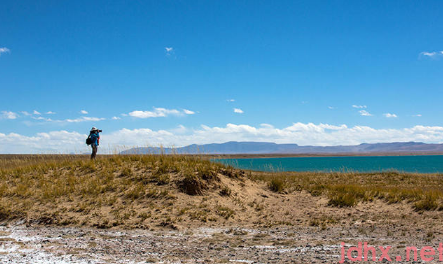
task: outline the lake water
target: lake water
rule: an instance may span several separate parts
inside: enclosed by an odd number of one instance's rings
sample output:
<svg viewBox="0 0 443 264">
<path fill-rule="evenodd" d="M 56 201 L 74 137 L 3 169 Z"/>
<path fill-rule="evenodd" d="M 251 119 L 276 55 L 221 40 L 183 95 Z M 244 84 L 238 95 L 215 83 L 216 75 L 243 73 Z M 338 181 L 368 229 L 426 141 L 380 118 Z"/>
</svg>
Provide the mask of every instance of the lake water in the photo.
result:
<svg viewBox="0 0 443 264">
<path fill-rule="evenodd" d="M 336 157 L 302 157 L 268 158 L 231 159 L 218 159 L 214 160 L 237 168 L 260 171 L 325 171 L 323 172 L 338 171 L 373 172 L 380 171 L 390 171 L 394 170 L 402 172 L 431 173 L 443 173 L 443 155 L 430 155 L 428 156 L 390 156 Z"/>
</svg>

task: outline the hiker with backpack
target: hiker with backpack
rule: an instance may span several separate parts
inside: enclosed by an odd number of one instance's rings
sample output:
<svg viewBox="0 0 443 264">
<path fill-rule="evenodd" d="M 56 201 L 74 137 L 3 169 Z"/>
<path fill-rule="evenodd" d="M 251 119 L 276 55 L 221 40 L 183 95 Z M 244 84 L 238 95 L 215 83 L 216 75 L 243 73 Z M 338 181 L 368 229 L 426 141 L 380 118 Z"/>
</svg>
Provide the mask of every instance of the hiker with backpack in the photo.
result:
<svg viewBox="0 0 443 264">
<path fill-rule="evenodd" d="M 98 149 L 100 136 L 99 133 L 103 131 L 96 128 L 97 127 L 92 127 L 92 130 L 91 128 L 90 133 L 86 141 L 87 146 L 88 145 L 91 145 L 92 149 L 91 158 L 91 160 L 96 158 L 97 151 Z"/>
</svg>

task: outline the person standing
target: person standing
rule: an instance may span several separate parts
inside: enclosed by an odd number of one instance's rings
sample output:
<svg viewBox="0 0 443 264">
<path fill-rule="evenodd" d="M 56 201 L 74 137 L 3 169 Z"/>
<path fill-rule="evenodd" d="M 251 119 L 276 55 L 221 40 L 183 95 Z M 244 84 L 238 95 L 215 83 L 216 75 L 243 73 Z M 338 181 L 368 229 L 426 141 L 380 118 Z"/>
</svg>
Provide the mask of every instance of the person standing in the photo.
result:
<svg viewBox="0 0 443 264">
<path fill-rule="evenodd" d="M 91 138 L 91 148 L 92 146 L 91 160 L 96 158 L 96 156 L 99 144 L 100 137 L 99 132 L 101 132 L 101 130 L 99 130 L 95 127 L 92 127 L 89 137 Z"/>
</svg>

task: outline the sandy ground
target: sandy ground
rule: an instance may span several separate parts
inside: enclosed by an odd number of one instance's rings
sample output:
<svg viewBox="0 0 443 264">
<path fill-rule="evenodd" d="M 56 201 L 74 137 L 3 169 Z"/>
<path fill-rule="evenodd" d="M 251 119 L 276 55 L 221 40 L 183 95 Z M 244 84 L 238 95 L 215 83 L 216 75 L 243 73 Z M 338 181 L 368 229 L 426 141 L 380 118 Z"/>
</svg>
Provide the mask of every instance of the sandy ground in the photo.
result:
<svg viewBox="0 0 443 264">
<path fill-rule="evenodd" d="M 237 228 L 210 228 L 204 227 L 182 230 L 105 230 L 69 227 L 70 228 L 17 225 L 0 226 L 0 259 L 1 263 L 159 263 L 338 263 L 341 258 L 341 240 L 349 246 L 365 241 L 374 246 L 392 246 L 389 256 L 394 260 L 396 255 L 405 256 L 405 247 L 411 245 L 420 247 L 424 245 L 437 247 L 438 241 L 442 241 L 440 233 L 435 239 L 429 240 L 424 239 L 419 236 L 405 236 L 401 240 L 394 234 L 387 236 L 383 228 L 367 233 L 360 230 L 357 226 L 349 227 L 332 227 L 325 229 L 314 227 Z M 381 251 L 377 251 L 378 259 L 381 255 Z M 423 263 L 419 261 L 409 263 Z"/>
<path fill-rule="evenodd" d="M 334 237 L 323 238 L 321 234 L 309 229 L 296 230 L 290 229 L 269 229 L 227 228 L 200 228 L 192 230 L 178 231 L 154 231 L 139 230 L 123 231 L 69 228 L 12 226 L 1 228 L 0 260 L 4 263 L 148 263 L 152 262 L 157 263 L 275 263 L 311 262 L 326 263 L 339 259 L 339 244 L 334 243 Z M 315 232 L 317 239 L 313 239 L 311 230 Z"/>
<path fill-rule="evenodd" d="M 305 192 L 298 192 L 293 194 L 271 194 L 261 202 L 270 214 L 254 215 L 250 208 L 241 214 L 236 215 L 228 221 L 205 222 L 195 221 L 176 222 L 174 227 L 164 227 L 148 224 L 149 228 L 127 230 L 122 228 L 102 229 L 87 227 L 68 227 L 46 226 L 29 222 L 4 223 L 0 228 L 0 263 L 104 263 L 338 263 L 341 259 L 341 242 L 345 243 L 346 250 L 351 246 L 357 246 L 359 242 L 368 242 L 369 246 L 382 247 L 392 246 L 388 254 L 393 262 L 398 255 L 405 259 L 407 246 L 416 246 L 419 250 L 424 246 L 432 246 L 436 252 L 440 242 L 443 242 L 443 211 L 414 212 L 409 203 L 388 204 L 382 201 L 362 202 L 351 208 L 339 208 L 327 206 L 327 199 L 323 197 L 314 197 Z M 238 195 L 257 197 L 264 189 L 251 187 Z M 208 204 L 205 208 L 213 206 L 211 196 L 193 198 L 202 199 Z M 418 262 L 402 261 L 396 263 L 423 263 L 418 250 Z M 381 255 L 381 251 L 377 249 L 377 260 Z M 436 261 L 428 263 L 442 263 Z M 347 263 L 351 263 L 346 257 Z"/>
<path fill-rule="evenodd" d="M 254 182 L 244 177 L 230 177 L 227 170 L 204 189 L 203 195 L 189 195 L 182 192 L 172 180 L 169 184 L 154 187 L 163 190 L 168 190 L 168 195 L 152 198 L 125 200 L 109 205 L 97 205 L 87 210 L 78 210 L 84 200 L 82 196 L 60 199 L 55 202 L 35 205 L 20 222 L 0 222 L 0 263 L 153 263 L 338 263 L 341 259 L 343 241 L 347 252 L 349 247 L 366 242 L 377 249 L 377 260 L 391 262 L 381 258 L 381 252 L 378 247 L 391 247 L 388 255 L 394 262 L 399 256 L 403 260 L 396 263 L 406 263 L 406 247 L 415 245 L 419 250 L 424 246 L 432 246 L 436 252 L 443 240 L 443 211 L 414 211 L 412 202 L 399 202 L 390 204 L 384 200 L 376 199 L 370 202 L 360 202 L 352 207 L 339 208 L 328 205 L 328 198 L 324 195 L 316 196 L 304 191 L 295 191 L 288 193 L 273 193 L 265 183 Z M 132 177 L 148 172 L 134 169 Z M 126 220 L 119 225 L 111 224 L 120 219 Z M 226 188 L 230 190 L 229 194 L 220 193 Z M 114 194 L 120 199 L 127 194 Z M 420 250 L 416 263 L 421 263 Z M 437 261 L 427 263 L 440 263 L 437 251 Z M 117 211 L 119 215 L 113 214 L 112 209 Z M 346 263 L 351 263 L 347 256 Z"/>
</svg>

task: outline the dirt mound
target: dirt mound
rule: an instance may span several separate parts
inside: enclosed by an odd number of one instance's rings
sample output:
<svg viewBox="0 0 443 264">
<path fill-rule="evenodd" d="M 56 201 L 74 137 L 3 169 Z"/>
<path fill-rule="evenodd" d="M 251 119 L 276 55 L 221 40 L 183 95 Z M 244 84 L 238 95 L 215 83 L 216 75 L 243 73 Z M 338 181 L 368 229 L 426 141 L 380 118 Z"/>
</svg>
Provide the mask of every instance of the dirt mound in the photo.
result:
<svg viewBox="0 0 443 264">
<path fill-rule="evenodd" d="M 74 161 L 35 165 L 15 170 L 3 171 L 1 176 L 8 180 L 2 185 L 0 213 L 2 220 L 23 220 L 31 224 L 89 226 L 104 228 L 118 227 L 139 228 L 169 227 L 174 228 L 204 223 L 215 224 L 246 221 L 251 223 L 262 217 L 266 206 L 263 201 L 264 197 L 277 196 L 268 190 L 267 185 L 250 181 L 244 171 L 238 170 L 195 157 L 175 156 L 116 156 L 91 162 L 87 161 Z"/>
<path fill-rule="evenodd" d="M 0 169 L 0 220 L 8 222 L 17 221 L 31 225 L 79 226 L 103 228 L 182 229 L 201 227 L 225 227 L 236 226 L 260 228 L 284 226 L 313 227 L 321 229 L 328 229 L 337 226 L 359 225 L 362 229 L 371 229 L 382 226 L 406 226 L 413 222 L 422 228 L 431 230 L 436 222 L 441 223 L 443 218 L 439 211 L 415 211 L 414 203 L 406 200 L 392 199 L 351 199 L 353 203 L 346 206 L 337 198 L 340 207 L 332 205 L 330 194 L 362 194 L 362 198 L 372 193 L 360 188 L 339 188 L 330 181 L 344 182 L 346 177 L 350 183 L 366 180 L 382 179 L 385 175 L 348 175 L 310 174 L 306 173 L 270 174 L 242 171 L 193 156 L 176 156 L 147 155 L 145 156 L 113 156 L 99 159 L 94 162 L 86 160 L 59 160 L 55 162 L 45 162 L 8 169 Z M 399 175 L 391 176 L 390 181 L 414 180 L 414 186 L 418 186 L 417 181 L 423 182 L 440 180 L 437 176 Z"/>
</svg>

